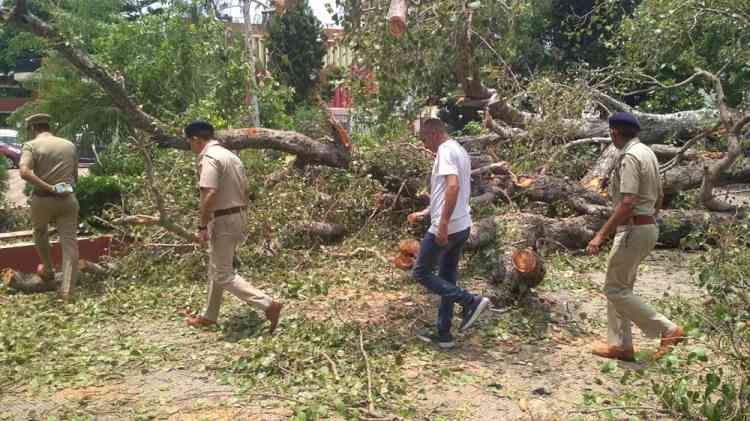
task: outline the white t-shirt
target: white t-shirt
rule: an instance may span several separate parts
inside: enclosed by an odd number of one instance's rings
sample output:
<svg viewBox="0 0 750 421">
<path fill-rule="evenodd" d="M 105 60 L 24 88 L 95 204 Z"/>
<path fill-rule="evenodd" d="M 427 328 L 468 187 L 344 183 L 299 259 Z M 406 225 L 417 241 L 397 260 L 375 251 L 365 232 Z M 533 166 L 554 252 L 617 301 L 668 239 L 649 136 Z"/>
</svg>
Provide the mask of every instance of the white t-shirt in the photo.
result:
<svg viewBox="0 0 750 421">
<path fill-rule="evenodd" d="M 459 232 L 471 227 L 472 223 L 470 212 L 470 190 L 471 164 L 469 156 L 463 147 L 453 139 L 447 139 L 438 149 L 432 170 L 431 181 L 430 212 L 431 220 L 430 233 L 437 234 L 445 199 L 445 193 L 447 186 L 446 175 L 454 175 L 458 176 L 459 188 L 458 195 L 455 207 L 448 225 L 448 234 Z"/>
</svg>

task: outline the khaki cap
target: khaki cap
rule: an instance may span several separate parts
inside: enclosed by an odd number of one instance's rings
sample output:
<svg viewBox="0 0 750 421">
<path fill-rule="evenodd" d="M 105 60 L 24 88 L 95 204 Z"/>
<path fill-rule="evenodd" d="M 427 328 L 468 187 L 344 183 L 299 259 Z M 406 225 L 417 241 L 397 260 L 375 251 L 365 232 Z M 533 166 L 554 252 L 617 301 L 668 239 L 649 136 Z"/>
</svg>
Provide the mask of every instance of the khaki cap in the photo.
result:
<svg viewBox="0 0 750 421">
<path fill-rule="evenodd" d="M 30 116 L 25 119 L 25 123 L 27 128 L 33 125 L 38 124 L 50 124 L 51 117 L 49 114 L 41 113 L 37 113 L 39 114 L 34 114 Z"/>
</svg>

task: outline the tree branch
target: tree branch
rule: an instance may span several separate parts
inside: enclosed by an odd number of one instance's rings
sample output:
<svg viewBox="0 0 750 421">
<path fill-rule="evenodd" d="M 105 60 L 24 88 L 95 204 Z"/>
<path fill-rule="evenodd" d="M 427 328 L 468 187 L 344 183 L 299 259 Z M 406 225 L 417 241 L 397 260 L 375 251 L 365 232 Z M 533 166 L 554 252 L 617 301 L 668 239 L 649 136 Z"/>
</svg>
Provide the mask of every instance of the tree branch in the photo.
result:
<svg viewBox="0 0 750 421">
<path fill-rule="evenodd" d="M 144 159 L 144 165 L 147 185 L 153 196 L 158 212 L 158 224 L 167 230 L 175 234 L 192 243 L 196 241 L 195 234 L 176 224 L 169 216 L 164 205 L 163 197 L 156 186 L 153 168 L 153 163 L 146 144 L 135 138 L 131 137 L 131 140 L 141 152 Z"/>
</svg>

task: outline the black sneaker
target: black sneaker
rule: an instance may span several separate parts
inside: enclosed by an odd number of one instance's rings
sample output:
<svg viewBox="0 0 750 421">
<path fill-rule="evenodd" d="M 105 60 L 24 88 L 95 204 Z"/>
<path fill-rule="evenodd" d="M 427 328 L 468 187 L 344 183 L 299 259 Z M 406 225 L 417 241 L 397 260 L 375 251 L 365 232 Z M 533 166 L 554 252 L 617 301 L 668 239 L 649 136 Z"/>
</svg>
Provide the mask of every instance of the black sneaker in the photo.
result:
<svg viewBox="0 0 750 421">
<path fill-rule="evenodd" d="M 416 333 L 417 338 L 427 343 L 432 343 L 436 345 L 442 349 L 450 349 L 456 346 L 454 339 L 450 333 L 440 334 L 434 334 L 431 330 L 426 329 L 422 330 Z"/>
<path fill-rule="evenodd" d="M 463 314 L 462 322 L 460 327 L 460 331 L 464 332 L 476 322 L 483 311 L 489 306 L 490 302 L 488 298 L 483 297 L 479 297 L 473 304 L 465 308 Z"/>
</svg>

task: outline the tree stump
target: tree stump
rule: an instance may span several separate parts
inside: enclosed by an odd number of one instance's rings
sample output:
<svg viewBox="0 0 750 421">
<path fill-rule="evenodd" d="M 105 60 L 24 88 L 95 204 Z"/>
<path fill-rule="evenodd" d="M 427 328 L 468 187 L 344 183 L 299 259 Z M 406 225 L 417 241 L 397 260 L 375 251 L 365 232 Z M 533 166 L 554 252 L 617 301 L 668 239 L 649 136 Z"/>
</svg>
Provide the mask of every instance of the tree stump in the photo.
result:
<svg viewBox="0 0 750 421">
<path fill-rule="evenodd" d="M 544 260 L 540 255 L 530 248 L 523 249 L 515 249 L 498 257 L 494 268 L 490 275 L 490 279 L 491 283 L 510 293 L 520 295 L 533 288 L 539 286 L 544 279 L 546 273 L 546 269 Z"/>
<path fill-rule="evenodd" d="M 506 273 L 506 279 L 515 284 L 522 284 L 529 289 L 534 288 L 541 284 L 546 273 L 546 269 L 544 259 L 531 248 L 514 250 L 511 254 L 510 259 L 511 264 Z"/>
</svg>

